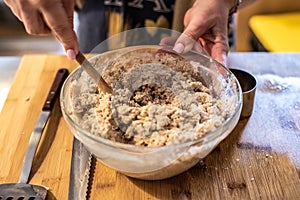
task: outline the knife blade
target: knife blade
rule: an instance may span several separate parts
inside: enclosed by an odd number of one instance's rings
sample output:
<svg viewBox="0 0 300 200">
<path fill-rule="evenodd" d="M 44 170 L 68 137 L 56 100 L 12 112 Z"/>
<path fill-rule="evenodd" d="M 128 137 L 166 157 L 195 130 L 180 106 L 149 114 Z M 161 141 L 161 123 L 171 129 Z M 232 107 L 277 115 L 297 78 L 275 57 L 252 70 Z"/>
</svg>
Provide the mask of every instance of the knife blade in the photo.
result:
<svg viewBox="0 0 300 200">
<path fill-rule="evenodd" d="M 71 200 L 82 200 L 87 199 L 88 189 L 90 177 L 91 164 L 92 160 L 92 154 L 88 152 L 88 151 L 80 141 L 74 137 L 72 155 L 71 164 L 70 179 L 69 188 L 68 199 Z"/>
<path fill-rule="evenodd" d="M 23 163 L 23 167 L 20 175 L 19 182 L 20 183 L 27 183 L 30 173 L 32 165 L 32 161 L 34 157 L 36 151 L 44 129 L 54 106 L 55 101 L 59 93 L 65 79 L 67 78 L 68 74 L 68 70 L 64 68 L 62 68 L 57 71 L 56 75 L 49 92 L 43 106 L 41 113 L 40 113 L 30 138 L 28 147 Z"/>
</svg>

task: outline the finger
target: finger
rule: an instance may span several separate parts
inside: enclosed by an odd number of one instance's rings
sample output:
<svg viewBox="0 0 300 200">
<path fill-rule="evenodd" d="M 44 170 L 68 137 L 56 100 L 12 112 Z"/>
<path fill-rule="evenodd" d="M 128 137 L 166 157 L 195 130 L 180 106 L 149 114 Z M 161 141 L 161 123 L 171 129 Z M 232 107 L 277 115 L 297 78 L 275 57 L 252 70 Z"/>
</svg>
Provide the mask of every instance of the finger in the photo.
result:
<svg viewBox="0 0 300 200">
<path fill-rule="evenodd" d="M 50 29 L 47 26 L 44 22 L 42 18 L 41 14 L 36 11 L 29 12 L 25 11 L 21 13 L 21 18 L 24 24 L 26 32 L 31 35 L 46 35 L 51 33 Z"/>
<path fill-rule="evenodd" d="M 73 29 L 73 25 L 74 11 L 74 0 L 64 0 L 63 2 L 63 6 L 65 9 L 65 13 L 66 11 L 67 17 L 69 22 Z"/>
<path fill-rule="evenodd" d="M 204 47 L 206 47 L 205 43 L 206 44 L 205 40 L 203 38 L 199 38 L 198 41 L 199 42 L 195 42 L 193 48 L 193 50 L 201 54 L 203 54 L 207 56 L 211 56 L 210 55 L 209 51 Z"/>
<path fill-rule="evenodd" d="M 67 49 L 66 52 L 67 56 L 69 60 L 75 60 L 76 58 L 77 53 L 72 49 Z"/>
<path fill-rule="evenodd" d="M 5 2 L 10 8 L 15 16 L 21 21 L 22 21 L 25 27 L 26 32 L 32 35 L 42 35 L 49 34 L 50 32 L 43 20 L 42 17 L 37 9 L 26 1 L 15 1 L 5 0 Z"/>
<path fill-rule="evenodd" d="M 61 42 L 64 47 L 65 50 L 72 49 L 77 53 L 78 51 L 78 43 L 76 35 L 73 29 L 72 25 L 71 25 L 64 7 L 63 4 L 52 4 L 52 2 L 47 3 L 49 4 L 43 6 L 41 10 L 41 11 L 46 22 L 49 27 L 53 32 L 55 35 Z"/>
<path fill-rule="evenodd" d="M 185 19 L 186 26 L 187 25 L 185 30 L 184 31 L 177 40 L 174 49 L 177 53 L 185 53 L 191 50 L 197 42 L 201 35 L 211 28 L 206 20 L 200 16 L 198 17 L 193 17 L 188 15 L 192 15 L 191 11 L 189 12 L 188 12 L 185 18 L 186 19 L 190 18 L 191 19 L 187 22 Z"/>
<path fill-rule="evenodd" d="M 165 37 L 163 38 L 162 38 L 159 45 L 164 45 L 173 46 L 175 43 L 177 39 L 178 38 L 172 37 Z"/>
<path fill-rule="evenodd" d="M 12 2 L 8 0 L 4 0 L 4 2 L 11 10 L 16 17 L 21 21 L 22 21 L 19 7 L 17 4 L 11 3 Z"/>
<path fill-rule="evenodd" d="M 174 48 L 173 46 L 173 50 L 177 52 L 178 53 L 185 53 L 191 50 L 196 42 L 193 38 L 188 36 L 184 33 L 180 35 L 180 36 L 175 43 Z"/>
<path fill-rule="evenodd" d="M 225 66 L 227 66 L 227 52 L 223 50 L 219 50 L 221 51 L 213 51 L 212 54 L 212 58 L 213 58 Z"/>
<path fill-rule="evenodd" d="M 211 49 L 211 54 L 212 58 L 213 58 L 224 65 L 225 67 L 227 64 L 227 55 L 229 50 L 228 43 L 227 45 L 226 40 L 223 40 L 223 42 L 221 41 L 217 42 L 210 47 Z"/>
<path fill-rule="evenodd" d="M 73 30 L 74 27 L 73 25 L 74 23 L 74 0 L 64 0 L 63 3 L 63 5 L 65 9 L 67 16 L 69 22 Z M 66 54 L 69 60 L 75 60 L 78 53 L 79 52 L 75 49 L 79 49 L 78 43 L 77 43 L 74 49 L 68 49 L 66 50 Z M 74 37 L 78 38 L 77 37 L 76 34 Z"/>
</svg>

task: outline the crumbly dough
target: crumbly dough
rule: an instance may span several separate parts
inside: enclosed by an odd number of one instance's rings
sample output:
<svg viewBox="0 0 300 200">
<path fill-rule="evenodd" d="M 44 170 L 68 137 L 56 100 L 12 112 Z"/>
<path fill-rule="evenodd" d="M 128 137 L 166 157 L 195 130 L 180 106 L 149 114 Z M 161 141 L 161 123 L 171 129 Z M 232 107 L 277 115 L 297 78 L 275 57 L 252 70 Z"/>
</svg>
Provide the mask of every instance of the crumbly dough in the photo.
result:
<svg viewBox="0 0 300 200">
<path fill-rule="evenodd" d="M 102 72 L 103 77 L 114 90 L 113 94 L 108 94 L 98 90 L 96 86 L 85 73 L 81 73 L 81 77 L 73 81 L 73 93 L 72 97 L 73 105 L 73 115 L 81 126 L 93 134 L 108 139 L 112 141 L 143 146 L 160 146 L 183 143 L 201 138 L 207 133 L 216 130 L 226 119 L 227 113 L 222 112 L 222 104 L 219 100 L 214 98 L 203 82 L 198 69 L 199 63 L 189 61 L 177 55 L 149 48 L 130 51 L 104 62 L 103 59 L 95 60 L 96 66 L 100 65 L 106 69 Z M 84 82 L 83 79 L 89 80 Z"/>
</svg>

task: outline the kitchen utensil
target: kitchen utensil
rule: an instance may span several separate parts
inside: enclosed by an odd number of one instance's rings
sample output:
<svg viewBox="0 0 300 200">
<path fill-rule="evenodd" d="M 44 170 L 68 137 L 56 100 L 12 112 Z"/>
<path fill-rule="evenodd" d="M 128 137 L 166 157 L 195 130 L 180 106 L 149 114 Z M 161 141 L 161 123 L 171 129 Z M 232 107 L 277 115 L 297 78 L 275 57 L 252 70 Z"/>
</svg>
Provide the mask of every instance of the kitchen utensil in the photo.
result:
<svg viewBox="0 0 300 200">
<path fill-rule="evenodd" d="M 87 73 L 90 77 L 94 80 L 98 87 L 99 88 L 104 92 L 108 93 L 112 93 L 112 88 L 109 86 L 98 72 L 85 57 L 80 51 L 79 51 L 76 57 L 76 60 Z"/>
<path fill-rule="evenodd" d="M 45 126 L 48 119 L 53 108 L 56 98 L 59 94 L 60 89 L 62 86 L 65 79 L 68 75 L 68 69 L 59 69 L 56 75 L 43 107 L 30 138 L 28 148 L 25 157 L 23 161 L 23 167 L 19 179 L 18 183 L 14 183 L 2 184 L 0 186 L 0 199 L 3 200 L 7 199 L 11 200 L 16 199 L 45 199 L 47 192 L 48 188 L 44 187 L 44 186 L 28 184 L 28 181 L 32 164 L 33 159 Z"/>
<path fill-rule="evenodd" d="M 237 79 L 240 84 L 242 90 L 243 102 L 242 110 L 241 112 L 240 119 L 242 119 L 250 117 L 252 114 L 255 97 L 255 93 L 257 84 L 256 78 L 250 73 L 243 70 L 230 68 L 230 71 L 235 75 Z"/>
<path fill-rule="evenodd" d="M 71 165 L 70 178 L 69 188 L 68 199 L 71 200 L 82 200 L 86 199 L 88 190 L 90 172 L 92 155 L 86 149 L 81 142 L 74 137 L 73 146 Z"/>
</svg>

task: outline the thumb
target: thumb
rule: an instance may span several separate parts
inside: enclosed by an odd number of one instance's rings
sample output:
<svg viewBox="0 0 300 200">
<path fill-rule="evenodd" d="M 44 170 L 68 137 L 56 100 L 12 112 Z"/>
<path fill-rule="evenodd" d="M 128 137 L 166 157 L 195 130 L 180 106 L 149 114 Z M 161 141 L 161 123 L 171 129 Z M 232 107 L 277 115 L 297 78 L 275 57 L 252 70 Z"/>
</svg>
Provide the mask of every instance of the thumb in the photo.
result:
<svg viewBox="0 0 300 200">
<path fill-rule="evenodd" d="M 173 49 L 175 52 L 180 53 L 185 53 L 191 50 L 196 42 L 194 39 L 188 36 L 184 33 L 182 33 L 176 41 L 174 46 Z"/>
<path fill-rule="evenodd" d="M 191 9 L 186 13 L 184 21 L 186 27 L 184 31 L 178 38 L 175 43 L 173 50 L 177 52 L 178 53 L 185 53 L 189 51 L 194 47 L 195 47 L 195 44 L 198 44 L 197 51 L 200 49 L 204 51 L 203 47 L 202 47 L 200 42 L 198 42 L 198 40 L 202 34 L 206 31 L 205 26 L 206 26 L 206 22 L 201 19 L 203 18 L 193 17 L 192 18 L 193 13 Z"/>
<path fill-rule="evenodd" d="M 187 29 L 185 32 L 180 35 L 178 39 L 177 39 L 173 48 L 174 51 L 178 53 L 186 53 L 193 49 L 197 52 L 205 55 L 210 56 L 210 55 L 205 48 L 204 48 L 202 44 L 203 42 L 200 38 L 197 40 L 192 38 L 196 38 L 193 36 L 189 36 L 185 33 L 187 33 Z"/>
</svg>

